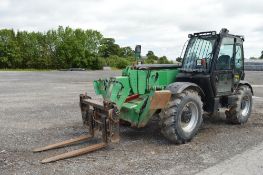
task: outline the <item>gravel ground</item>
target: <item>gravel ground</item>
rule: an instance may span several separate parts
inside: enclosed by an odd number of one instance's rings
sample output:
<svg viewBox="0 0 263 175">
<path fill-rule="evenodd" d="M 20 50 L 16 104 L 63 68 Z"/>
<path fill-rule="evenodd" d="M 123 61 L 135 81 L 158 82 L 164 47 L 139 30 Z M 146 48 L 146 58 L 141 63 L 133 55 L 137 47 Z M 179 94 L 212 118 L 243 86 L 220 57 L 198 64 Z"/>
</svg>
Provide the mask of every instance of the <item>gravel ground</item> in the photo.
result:
<svg viewBox="0 0 263 175">
<path fill-rule="evenodd" d="M 41 164 L 40 160 L 49 156 L 56 154 L 86 146 L 89 143 L 84 143 L 79 145 L 41 153 L 31 153 L 32 148 L 37 147 L 78 136 L 87 132 L 82 126 L 80 113 L 78 105 L 78 95 L 86 91 L 92 96 L 96 98 L 92 86 L 92 80 L 105 77 L 120 75 L 119 71 L 62 72 L 56 71 L 52 72 L 0 72 L 0 158 L 0 174 L 113 174 L 194 174 L 243 152 L 262 142 L 263 138 L 263 98 L 254 98 L 254 107 L 252 115 L 248 123 L 242 126 L 226 124 L 223 115 L 211 119 L 206 117 L 202 126 L 197 136 L 189 143 L 182 145 L 174 145 L 167 141 L 160 133 L 156 120 L 152 121 L 146 128 L 140 129 L 134 129 L 121 126 L 121 139 L 120 144 L 113 144 L 102 150 L 90 154 L 77 157 L 48 164 Z M 254 84 L 256 96 L 263 96 L 263 82 L 262 80 L 263 72 L 247 72 L 246 79 Z M 92 143 L 98 142 L 95 139 Z"/>
</svg>

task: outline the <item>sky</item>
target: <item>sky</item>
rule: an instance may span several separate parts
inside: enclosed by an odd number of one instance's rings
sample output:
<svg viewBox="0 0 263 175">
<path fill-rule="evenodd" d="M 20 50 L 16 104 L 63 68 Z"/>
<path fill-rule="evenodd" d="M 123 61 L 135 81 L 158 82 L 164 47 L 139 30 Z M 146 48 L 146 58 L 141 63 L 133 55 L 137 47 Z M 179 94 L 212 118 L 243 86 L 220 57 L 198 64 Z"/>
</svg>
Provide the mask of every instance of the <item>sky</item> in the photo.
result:
<svg viewBox="0 0 263 175">
<path fill-rule="evenodd" d="M 134 47 L 138 44 L 142 45 L 142 51 L 145 55 L 148 50 L 152 50 L 156 55 L 161 56 L 166 55 L 170 59 L 175 60 L 180 54 L 189 33 L 214 30 L 218 32 L 223 28 L 229 29 L 230 33 L 234 34 L 245 35 L 244 49 L 246 58 L 254 56 L 258 57 L 263 49 L 263 0 L 183 0 L 178 1 L 174 0 L 0 0 L 0 28 L 12 28 L 16 30 L 41 31 L 45 31 L 57 28 L 59 25 L 64 26 L 69 26 L 73 28 L 92 29 L 100 31 L 106 37 L 111 37 L 115 39 L 117 44 L 123 46 L 129 46 Z"/>
</svg>

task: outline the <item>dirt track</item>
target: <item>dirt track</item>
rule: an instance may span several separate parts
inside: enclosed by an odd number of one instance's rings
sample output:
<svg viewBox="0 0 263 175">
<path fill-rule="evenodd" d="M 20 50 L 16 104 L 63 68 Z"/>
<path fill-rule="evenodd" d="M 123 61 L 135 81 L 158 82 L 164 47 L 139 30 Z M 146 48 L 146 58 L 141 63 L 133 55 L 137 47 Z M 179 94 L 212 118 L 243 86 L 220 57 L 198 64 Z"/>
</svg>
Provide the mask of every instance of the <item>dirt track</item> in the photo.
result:
<svg viewBox="0 0 263 175">
<path fill-rule="evenodd" d="M 85 143 L 77 146 L 69 147 L 64 149 L 34 154 L 31 151 L 32 148 L 67 139 L 77 136 L 86 132 L 82 125 L 80 113 L 78 105 L 78 95 L 86 90 L 91 96 L 95 96 L 91 81 L 98 78 L 118 75 L 121 72 L 94 71 L 93 72 L 0 72 L 0 141 L 0 174 L 168 174 L 194 174 L 245 151 L 258 144 L 263 141 L 263 98 L 254 98 L 254 108 L 252 116 L 248 123 L 242 126 L 226 124 L 223 116 L 212 119 L 206 118 L 199 133 L 192 142 L 182 145 L 174 145 L 168 142 L 160 133 L 156 120 L 152 121 L 146 128 L 140 129 L 133 129 L 121 126 L 121 140 L 120 144 L 113 145 L 103 150 L 79 157 L 43 165 L 38 161 L 48 156 L 88 145 Z M 259 97 L 263 97 L 263 72 L 247 72 L 247 80 L 252 82 L 255 86 L 255 95 Z"/>
</svg>

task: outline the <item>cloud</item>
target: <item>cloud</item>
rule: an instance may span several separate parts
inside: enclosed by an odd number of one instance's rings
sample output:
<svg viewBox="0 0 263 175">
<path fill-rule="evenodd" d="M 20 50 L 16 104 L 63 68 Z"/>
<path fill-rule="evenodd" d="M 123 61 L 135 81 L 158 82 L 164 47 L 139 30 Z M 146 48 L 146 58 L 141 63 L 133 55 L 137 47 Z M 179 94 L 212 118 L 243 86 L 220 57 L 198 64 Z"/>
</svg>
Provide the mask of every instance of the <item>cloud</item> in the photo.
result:
<svg viewBox="0 0 263 175">
<path fill-rule="evenodd" d="M 101 31 L 106 37 L 114 37 L 119 44 L 123 46 L 134 46 L 141 43 L 144 54 L 149 50 L 153 50 L 159 56 L 166 55 L 171 59 L 175 59 L 180 53 L 189 33 L 208 30 L 215 30 L 219 31 L 222 27 L 226 27 L 232 33 L 245 35 L 246 39 L 245 44 L 245 57 L 258 56 L 263 48 L 263 11 L 263 1 L 259 0 L 241 0 L 237 1 L 231 0 L 197 0 L 182 1 L 166 0 L 129 0 L 55 0 L 23 0 L 0 0 L 0 28 L 13 28 L 17 30 L 45 31 L 51 28 L 55 28 L 60 25 L 74 27 L 74 28 L 95 29 Z"/>
</svg>

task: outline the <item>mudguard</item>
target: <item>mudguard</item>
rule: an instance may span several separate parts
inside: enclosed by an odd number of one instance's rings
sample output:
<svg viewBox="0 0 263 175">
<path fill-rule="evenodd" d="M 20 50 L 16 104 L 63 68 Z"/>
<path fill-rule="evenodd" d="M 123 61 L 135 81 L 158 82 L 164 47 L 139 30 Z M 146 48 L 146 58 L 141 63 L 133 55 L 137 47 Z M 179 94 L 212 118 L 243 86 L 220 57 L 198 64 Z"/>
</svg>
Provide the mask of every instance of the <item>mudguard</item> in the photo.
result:
<svg viewBox="0 0 263 175">
<path fill-rule="evenodd" d="M 240 81 L 238 86 L 243 85 L 247 85 L 251 90 L 252 95 L 254 95 L 253 89 L 251 85 L 248 81 L 242 80 Z"/>
<path fill-rule="evenodd" d="M 166 89 L 171 91 L 172 94 L 180 93 L 184 91 L 186 89 L 192 89 L 196 90 L 200 94 L 202 98 L 205 97 L 205 93 L 203 91 L 197 84 L 188 82 L 174 82 L 176 83 L 169 84 Z"/>
</svg>

